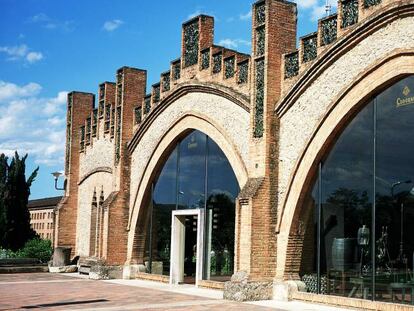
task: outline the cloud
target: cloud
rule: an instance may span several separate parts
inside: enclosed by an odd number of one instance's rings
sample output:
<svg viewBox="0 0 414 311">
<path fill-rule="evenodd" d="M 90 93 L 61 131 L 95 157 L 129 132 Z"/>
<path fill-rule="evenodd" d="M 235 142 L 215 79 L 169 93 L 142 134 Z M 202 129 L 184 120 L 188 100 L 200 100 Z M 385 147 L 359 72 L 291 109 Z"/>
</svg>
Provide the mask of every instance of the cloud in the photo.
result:
<svg viewBox="0 0 414 311">
<path fill-rule="evenodd" d="M 316 21 L 321 18 L 325 16 L 326 14 L 326 7 L 324 6 L 317 6 L 312 8 L 311 16 L 311 20 L 314 21 Z"/>
<path fill-rule="evenodd" d="M 243 39 L 232 39 L 226 38 L 228 39 L 224 39 L 220 40 L 218 44 L 220 45 L 231 49 L 235 49 L 241 46 L 250 46 L 251 44 L 251 42 Z"/>
<path fill-rule="evenodd" d="M 8 55 L 7 60 L 10 61 L 14 61 L 23 60 L 29 63 L 34 63 L 43 59 L 43 55 L 41 52 L 31 51 L 30 50 L 27 45 L 23 44 L 16 46 L 0 46 L 0 52 L 4 53 Z"/>
<path fill-rule="evenodd" d="M 16 60 L 16 59 L 24 57 L 27 53 L 28 52 L 28 48 L 27 45 L 23 44 L 22 45 L 16 46 L 6 46 L 0 47 L 0 52 L 3 52 L 9 55 L 9 60 Z"/>
<path fill-rule="evenodd" d="M 64 161 L 65 135 L 65 124 L 66 102 L 67 92 L 63 91 L 58 93 L 55 97 L 41 97 L 39 94 L 42 88 L 39 84 L 33 82 L 20 86 L 10 82 L 0 81 L 0 153 L 4 153 L 8 155 L 12 155 L 16 149 L 20 153 L 28 153 L 34 159 L 37 164 L 54 165 L 62 165 Z"/>
<path fill-rule="evenodd" d="M 239 19 L 245 21 L 250 20 L 252 17 L 252 12 L 250 9 L 250 11 L 244 14 L 241 14 L 239 15 Z"/>
<path fill-rule="evenodd" d="M 318 0 L 297 0 L 299 1 L 293 1 L 298 3 L 297 4 L 299 8 L 308 9 L 314 7 L 318 5 Z"/>
<path fill-rule="evenodd" d="M 43 59 L 43 54 L 40 52 L 30 52 L 26 55 L 26 59 L 29 63 L 33 63 L 38 61 L 42 59 Z"/>
<path fill-rule="evenodd" d="M 312 22 L 316 21 L 326 15 L 326 1 L 324 0 L 294 0 L 292 1 L 296 2 L 300 11 L 304 11 L 310 18 Z M 328 3 L 331 7 L 331 10 L 332 14 L 335 10 L 336 12 L 337 5 L 337 1 L 331 0 L 329 0 Z"/>
<path fill-rule="evenodd" d="M 56 19 L 50 17 L 44 13 L 40 13 L 31 17 L 28 21 L 30 23 L 38 24 L 42 27 L 49 30 L 60 29 L 66 32 L 70 32 L 74 30 L 75 28 L 75 23 L 72 21 L 60 21 Z"/>
<path fill-rule="evenodd" d="M 36 83 L 29 83 L 23 86 L 19 86 L 15 84 L 2 81 L 0 81 L 0 103 L 4 102 L 7 100 L 19 98 L 26 97 L 36 96 L 41 90 L 42 89 L 40 85 Z"/>
<path fill-rule="evenodd" d="M 103 29 L 106 31 L 111 32 L 115 30 L 121 26 L 124 22 L 123 21 L 118 19 L 114 19 L 114 20 L 104 22 Z"/>
<path fill-rule="evenodd" d="M 40 13 L 38 14 L 37 14 L 31 17 L 30 20 L 31 22 L 36 23 L 48 22 L 52 19 L 44 13 Z"/>
<path fill-rule="evenodd" d="M 187 16 L 187 20 L 191 19 L 201 14 L 202 14 L 201 10 L 197 10 Z"/>
</svg>

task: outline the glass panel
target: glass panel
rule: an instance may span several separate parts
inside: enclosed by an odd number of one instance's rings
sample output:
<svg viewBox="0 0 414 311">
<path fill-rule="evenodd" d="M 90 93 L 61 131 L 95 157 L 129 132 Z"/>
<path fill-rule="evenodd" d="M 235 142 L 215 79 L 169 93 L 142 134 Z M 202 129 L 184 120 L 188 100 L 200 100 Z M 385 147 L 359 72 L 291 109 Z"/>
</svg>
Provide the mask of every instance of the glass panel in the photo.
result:
<svg viewBox="0 0 414 311">
<path fill-rule="evenodd" d="M 206 218 L 206 249 L 204 278 L 217 281 L 225 281 L 229 280 L 234 271 L 234 247 L 235 213 L 235 199 L 239 192 L 239 187 L 233 171 L 226 157 L 222 151 L 212 139 L 208 138 L 207 146 L 208 150 L 208 168 L 207 172 L 208 180 L 208 188 Z"/>
<path fill-rule="evenodd" d="M 233 273 L 234 265 L 235 199 L 239 192 L 237 180 L 227 158 L 215 142 L 199 131 L 193 131 L 180 142 L 176 146 L 166 162 L 155 182 L 151 202 L 148 207 L 147 234 L 144 258 L 148 273 L 169 275 L 170 261 L 171 226 L 171 214 L 174 209 L 190 209 L 205 208 L 205 198 L 207 193 L 207 216 L 205 230 L 208 253 L 204 270 L 205 277 L 220 281 L 228 280 Z M 193 275 L 195 270 L 196 233 L 195 235 L 197 219 L 187 216 L 185 243 L 186 247 L 184 267 L 187 282 Z"/>
<path fill-rule="evenodd" d="M 177 165 L 178 147 L 173 151 L 162 170 L 155 185 L 153 193 L 153 201 L 149 208 L 151 210 L 152 206 L 152 219 L 149 219 L 149 231 L 153 233 L 147 241 L 152 244 L 152 249 L 150 250 L 148 245 L 146 257 L 149 259 L 146 264 L 147 270 L 154 274 L 160 274 L 169 275 L 170 265 L 171 222 L 171 212 L 176 209 L 176 179 Z"/>
<path fill-rule="evenodd" d="M 394 301 L 400 303 L 412 303 L 412 295 L 414 286 L 413 275 L 414 240 L 412 238 L 414 234 L 414 193 L 413 189 L 414 171 L 413 159 L 414 149 L 414 77 L 412 76 L 401 81 L 377 97 L 377 144 L 376 213 L 376 300 Z"/>
<path fill-rule="evenodd" d="M 299 273 L 302 281 L 305 283 L 307 292 L 314 293 L 318 293 L 317 255 L 317 250 L 318 210 L 319 182 L 317 177 L 312 190 L 308 192 L 307 196 L 305 197 L 302 209 L 301 221 L 303 225 L 304 231 L 303 240 L 302 259 Z M 321 293 L 326 293 L 326 276 L 322 282 L 321 280 Z"/>
<path fill-rule="evenodd" d="M 183 140 L 180 144 L 179 173 L 179 192 L 178 209 L 189 209 L 204 208 L 205 192 L 205 170 L 206 158 L 206 135 L 198 131 L 194 131 Z"/>
<path fill-rule="evenodd" d="M 366 298 L 370 297 L 370 289 L 372 285 L 372 280 L 370 248 L 370 242 L 373 187 L 373 104 L 370 103 L 354 118 L 339 138 L 322 167 L 321 184 L 321 240 L 320 244 L 321 258 L 321 280 L 326 277 L 327 281 L 326 294 L 337 295 L 351 297 Z"/>
</svg>

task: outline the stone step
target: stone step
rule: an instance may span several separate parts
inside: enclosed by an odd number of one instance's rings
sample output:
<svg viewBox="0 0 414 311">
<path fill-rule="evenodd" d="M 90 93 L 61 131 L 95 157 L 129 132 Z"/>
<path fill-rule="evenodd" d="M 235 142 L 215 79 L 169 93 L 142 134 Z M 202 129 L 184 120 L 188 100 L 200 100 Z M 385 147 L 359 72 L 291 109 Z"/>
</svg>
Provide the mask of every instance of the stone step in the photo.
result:
<svg viewBox="0 0 414 311">
<path fill-rule="evenodd" d="M 0 269 L 0 274 L 20 273 L 33 273 L 48 272 L 48 268 L 47 264 L 42 264 L 40 265 L 32 265 L 12 266 L 1 266 Z"/>
<path fill-rule="evenodd" d="M 0 259 L 0 267 L 7 266 L 24 266 L 22 265 L 32 266 L 40 264 L 40 263 L 39 259 L 33 258 L 2 258 L 4 259 Z"/>
<path fill-rule="evenodd" d="M 78 269 L 78 271 L 80 274 L 84 274 L 89 275 L 91 268 L 91 266 L 81 265 L 80 265 Z"/>
</svg>

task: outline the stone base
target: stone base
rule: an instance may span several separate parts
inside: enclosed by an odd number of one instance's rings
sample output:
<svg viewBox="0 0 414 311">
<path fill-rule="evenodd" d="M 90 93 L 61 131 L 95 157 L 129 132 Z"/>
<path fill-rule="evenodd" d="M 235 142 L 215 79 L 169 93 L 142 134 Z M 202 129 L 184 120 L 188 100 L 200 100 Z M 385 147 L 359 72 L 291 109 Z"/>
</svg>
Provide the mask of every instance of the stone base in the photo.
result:
<svg viewBox="0 0 414 311">
<path fill-rule="evenodd" d="M 78 271 L 78 269 L 77 265 L 70 265 L 66 266 L 58 266 L 60 267 L 49 266 L 48 269 L 50 273 L 73 273 Z"/>
<path fill-rule="evenodd" d="M 152 274 L 156 274 L 161 275 L 163 274 L 163 262 L 161 261 L 153 261 L 151 267 L 152 265 L 151 270 Z M 150 271 L 149 267 L 149 263 L 147 260 L 145 263 L 145 267 L 147 272 Z"/>
<path fill-rule="evenodd" d="M 273 284 L 273 300 L 284 301 L 288 301 L 292 299 L 292 294 L 295 292 L 301 291 L 306 292 L 306 286 L 303 282 L 299 281 L 295 281 L 291 280 L 293 281 L 275 281 Z"/>
<path fill-rule="evenodd" d="M 58 247 L 54 248 L 52 260 L 53 261 L 52 266 L 55 267 L 62 267 L 67 266 L 70 264 L 70 260 L 71 248 L 69 247 Z"/>
<path fill-rule="evenodd" d="M 140 273 L 144 273 L 146 272 L 146 268 L 144 265 L 140 264 L 127 264 L 123 266 L 122 277 L 124 279 L 136 279 L 138 274 Z"/>
<path fill-rule="evenodd" d="M 91 266 L 89 274 L 89 279 L 98 280 L 117 279 L 121 279 L 122 277 L 123 267 L 121 266 L 109 266 L 101 264 L 97 264 L 99 265 L 95 265 Z"/>
<path fill-rule="evenodd" d="M 241 302 L 244 301 L 251 301 L 268 300 L 272 299 L 273 289 L 273 281 L 253 281 L 248 279 L 247 273 L 243 272 L 238 272 L 233 275 L 230 281 L 225 283 L 224 287 L 223 298 L 228 300 L 232 300 Z"/>
</svg>

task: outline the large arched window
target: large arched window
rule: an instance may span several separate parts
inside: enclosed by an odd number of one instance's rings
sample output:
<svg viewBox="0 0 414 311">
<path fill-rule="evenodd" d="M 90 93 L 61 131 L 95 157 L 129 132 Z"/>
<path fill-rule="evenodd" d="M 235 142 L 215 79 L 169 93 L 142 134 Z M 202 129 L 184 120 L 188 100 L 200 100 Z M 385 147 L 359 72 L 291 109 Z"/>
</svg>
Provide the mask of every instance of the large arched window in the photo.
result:
<svg viewBox="0 0 414 311">
<path fill-rule="evenodd" d="M 230 164 L 222 151 L 212 139 L 200 131 L 193 131 L 178 142 L 170 154 L 152 186 L 151 202 L 149 208 L 145 257 L 147 271 L 151 273 L 169 275 L 170 269 L 171 225 L 172 211 L 182 209 L 205 209 L 206 220 L 204 228 L 205 254 L 203 279 L 226 280 L 233 274 L 234 255 L 235 199 L 239 192 L 239 185 Z M 194 276 L 195 270 L 194 253 L 196 235 L 192 232 L 196 230 L 196 219 L 188 218 L 186 222 L 186 228 L 184 268 L 186 276 Z"/>
<path fill-rule="evenodd" d="M 301 221 L 306 225 L 301 269 L 300 274 L 310 292 L 378 300 L 397 301 L 401 303 L 411 303 L 414 290 L 414 182 L 414 76 L 410 76 L 398 82 L 371 100 L 355 117 L 341 134 L 330 151 L 319 164 L 319 168 L 314 185 L 305 197 Z"/>
</svg>

